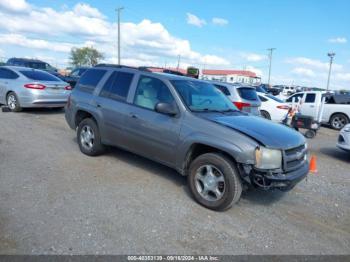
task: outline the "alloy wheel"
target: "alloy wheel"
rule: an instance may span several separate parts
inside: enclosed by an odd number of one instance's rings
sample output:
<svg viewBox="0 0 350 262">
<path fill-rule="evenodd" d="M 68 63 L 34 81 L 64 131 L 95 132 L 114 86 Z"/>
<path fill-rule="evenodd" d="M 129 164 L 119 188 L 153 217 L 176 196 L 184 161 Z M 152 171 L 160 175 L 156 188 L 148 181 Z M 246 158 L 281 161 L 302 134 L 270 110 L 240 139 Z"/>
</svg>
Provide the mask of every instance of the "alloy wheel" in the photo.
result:
<svg viewBox="0 0 350 262">
<path fill-rule="evenodd" d="M 90 126 L 86 125 L 81 129 L 80 136 L 80 140 L 81 144 L 85 149 L 90 150 L 92 149 L 94 145 L 95 137 L 93 129 Z"/>
<path fill-rule="evenodd" d="M 16 95 L 10 94 L 7 99 L 7 104 L 10 109 L 13 110 L 16 108 L 17 104 L 17 100 L 15 96 Z"/>
<path fill-rule="evenodd" d="M 340 116 L 336 116 L 333 120 L 332 124 L 334 128 L 338 129 L 342 129 L 346 124 L 346 122 L 347 122 L 345 118 Z"/>
<path fill-rule="evenodd" d="M 220 170 L 216 166 L 209 164 L 198 168 L 195 177 L 195 186 L 197 191 L 201 197 L 208 201 L 216 201 L 220 200 L 223 196 L 225 191 L 225 180 L 224 176 Z"/>
</svg>

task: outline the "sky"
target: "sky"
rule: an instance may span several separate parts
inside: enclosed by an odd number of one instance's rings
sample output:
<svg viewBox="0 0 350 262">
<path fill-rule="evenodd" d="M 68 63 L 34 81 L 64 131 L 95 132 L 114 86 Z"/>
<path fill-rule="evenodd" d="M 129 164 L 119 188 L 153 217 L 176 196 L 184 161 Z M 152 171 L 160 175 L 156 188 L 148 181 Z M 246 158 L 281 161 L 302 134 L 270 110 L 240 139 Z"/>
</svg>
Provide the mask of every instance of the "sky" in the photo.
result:
<svg viewBox="0 0 350 262">
<path fill-rule="evenodd" d="M 328 52 L 335 52 L 331 81 L 331 89 L 350 89 L 350 0 L 252 0 L 248 1 L 216 0 L 179 0 L 173 1 L 117 0 L 113 1 L 105 0 L 0 0 L 0 59 L 5 60 L 10 57 L 19 57 L 38 58 L 46 61 L 59 68 L 69 66 L 69 52 L 74 47 L 92 46 L 104 54 L 104 62 L 117 63 L 117 18 L 115 8 L 124 7 L 121 13 L 121 61 L 125 65 L 176 66 L 180 55 L 180 67 L 196 66 L 202 69 L 244 69 L 253 71 L 262 77 L 262 82 L 267 82 L 269 63 L 267 48 L 276 48 L 273 53 L 271 76 L 271 84 L 290 84 L 326 88 L 329 64 Z"/>
</svg>

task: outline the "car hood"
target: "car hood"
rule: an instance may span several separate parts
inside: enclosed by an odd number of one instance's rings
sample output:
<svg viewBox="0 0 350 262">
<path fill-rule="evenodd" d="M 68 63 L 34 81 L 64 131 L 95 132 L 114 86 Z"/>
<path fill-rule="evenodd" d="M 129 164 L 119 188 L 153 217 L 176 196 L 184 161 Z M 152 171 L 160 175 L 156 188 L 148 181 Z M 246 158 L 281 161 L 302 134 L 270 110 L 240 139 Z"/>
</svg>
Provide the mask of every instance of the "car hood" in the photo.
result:
<svg viewBox="0 0 350 262">
<path fill-rule="evenodd" d="M 212 114 L 207 114 L 206 116 L 202 115 L 209 120 L 221 125 L 231 128 L 245 134 L 250 137 L 256 140 L 265 146 L 269 148 L 283 149 L 287 149 L 299 146 L 305 143 L 305 138 L 298 132 L 288 127 L 281 124 L 273 123 L 272 121 L 268 120 L 258 117 L 247 115 L 243 115 L 227 116 Z"/>
</svg>

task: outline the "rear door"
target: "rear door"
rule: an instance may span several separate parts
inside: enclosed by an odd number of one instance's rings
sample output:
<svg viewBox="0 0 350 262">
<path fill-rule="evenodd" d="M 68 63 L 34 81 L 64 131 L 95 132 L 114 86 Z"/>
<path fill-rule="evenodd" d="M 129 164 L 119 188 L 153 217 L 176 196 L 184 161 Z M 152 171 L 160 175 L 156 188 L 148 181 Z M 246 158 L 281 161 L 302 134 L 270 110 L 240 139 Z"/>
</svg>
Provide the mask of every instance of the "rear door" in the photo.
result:
<svg viewBox="0 0 350 262">
<path fill-rule="evenodd" d="M 241 102 L 241 106 L 237 105 L 244 112 L 251 113 L 251 114 L 259 116 L 260 115 L 260 111 L 259 109 L 261 105 L 261 103 L 260 99 L 259 99 L 256 91 L 255 88 L 249 87 L 237 87 L 237 91 L 241 99 L 240 104 Z"/>
<path fill-rule="evenodd" d="M 312 117 L 316 118 L 318 113 L 318 109 L 316 105 L 316 93 L 306 93 L 306 94 L 301 107 L 300 109 L 300 113 L 304 115 L 312 116 Z"/>
<path fill-rule="evenodd" d="M 10 90 L 9 87 L 14 84 L 14 81 L 19 77 L 16 73 L 9 69 L 5 68 L 0 68 L 0 103 L 6 104 L 6 97 L 5 97 L 8 90 Z"/>
<path fill-rule="evenodd" d="M 121 147 L 128 148 L 128 143 L 126 135 L 124 131 L 125 122 L 125 118 L 129 115 L 129 106 L 126 101 L 127 99 L 128 93 L 134 77 L 133 73 L 114 71 L 109 77 L 102 88 L 99 94 L 96 98 L 96 104 L 97 108 L 100 112 L 103 126 L 102 135 L 103 133 L 103 140 L 107 141 L 110 144 Z"/>
<path fill-rule="evenodd" d="M 125 124 L 126 131 L 128 138 L 129 146 L 132 151 L 171 166 L 175 166 L 176 157 L 174 154 L 176 148 L 178 144 L 181 122 L 180 116 L 171 116 L 159 113 L 155 111 L 156 104 L 160 102 L 169 103 L 176 106 L 175 100 L 168 86 L 162 81 L 160 79 L 144 75 L 141 75 L 138 81 L 133 101 L 133 105 L 129 105 L 129 115 Z"/>
</svg>

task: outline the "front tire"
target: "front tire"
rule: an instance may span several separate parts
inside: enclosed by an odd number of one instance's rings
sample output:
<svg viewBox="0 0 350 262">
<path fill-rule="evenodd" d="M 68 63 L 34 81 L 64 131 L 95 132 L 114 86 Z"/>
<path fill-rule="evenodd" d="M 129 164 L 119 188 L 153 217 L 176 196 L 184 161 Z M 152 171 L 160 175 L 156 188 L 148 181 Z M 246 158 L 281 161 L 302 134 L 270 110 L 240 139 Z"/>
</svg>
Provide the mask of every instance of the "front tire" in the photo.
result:
<svg viewBox="0 0 350 262">
<path fill-rule="evenodd" d="M 17 95 L 13 92 L 11 92 L 7 95 L 6 99 L 8 109 L 13 112 L 18 112 L 22 111 L 22 109 L 19 102 Z"/>
<path fill-rule="evenodd" d="M 87 155 L 92 156 L 96 156 L 102 154 L 104 151 L 104 147 L 101 141 L 100 133 L 98 127 L 96 123 L 93 119 L 89 118 L 86 118 L 79 123 L 77 131 L 77 139 L 81 152 Z"/>
<path fill-rule="evenodd" d="M 239 200 L 242 192 L 242 184 L 236 167 L 230 159 L 222 154 L 216 153 L 206 153 L 196 158 L 190 165 L 188 177 L 188 181 L 190 189 L 196 201 L 207 208 L 215 210 L 226 210 Z"/>
<path fill-rule="evenodd" d="M 333 129 L 340 130 L 347 124 L 349 123 L 349 120 L 346 115 L 339 113 L 335 114 L 331 117 L 330 123 Z"/>
</svg>

